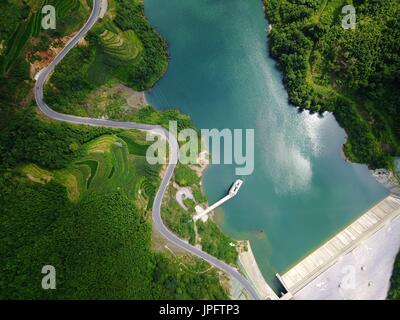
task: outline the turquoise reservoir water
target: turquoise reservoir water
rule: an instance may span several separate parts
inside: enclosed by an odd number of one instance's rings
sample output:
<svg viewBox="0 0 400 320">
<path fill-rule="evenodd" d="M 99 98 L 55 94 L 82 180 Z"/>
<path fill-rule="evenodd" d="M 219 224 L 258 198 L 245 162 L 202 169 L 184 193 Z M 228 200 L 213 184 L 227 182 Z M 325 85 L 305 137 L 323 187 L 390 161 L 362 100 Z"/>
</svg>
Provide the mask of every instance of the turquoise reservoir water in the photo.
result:
<svg viewBox="0 0 400 320">
<path fill-rule="evenodd" d="M 200 128 L 255 128 L 255 169 L 253 174 L 244 178 L 245 183 L 237 196 L 223 206 L 223 213 L 217 218 L 224 231 L 238 239 L 250 239 L 258 264 L 267 280 L 271 280 L 276 272 L 281 273 L 357 217 L 365 210 L 385 196 L 386 192 L 370 175 L 366 166 L 346 163 L 340 150 L 346 135 L 329 113 L 322 117 L 301 113 L 289 105 L 281 74 L 268 54 L 266 26 L 261 0 L 145 0 L 146 13 L 154 27 L 166 38 L 169 44 L 170 64 L 166 75 L 147 95 L 149 102 L 159 108 L 176 107 L 191 116 L 196 126 Z M 213 165 L 207 170 L 203 181 L 205 190 L 211 202 L 219 199 L 235 179 L 234 165 Z"/>
</svg>

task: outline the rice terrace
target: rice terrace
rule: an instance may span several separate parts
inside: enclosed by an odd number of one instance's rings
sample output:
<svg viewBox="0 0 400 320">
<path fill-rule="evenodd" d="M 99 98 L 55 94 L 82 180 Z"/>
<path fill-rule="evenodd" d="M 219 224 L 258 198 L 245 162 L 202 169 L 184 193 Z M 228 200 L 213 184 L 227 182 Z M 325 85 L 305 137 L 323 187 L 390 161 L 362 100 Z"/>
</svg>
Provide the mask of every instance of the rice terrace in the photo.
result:
<svg viewBox="0 0 400 320">
<path fill-rule="evenodd" d="M 65 169 L 50 171 L 45 170 L 35 165 L 30 164 L 26 165 L 21 168 L 22 172 L 34 182 L 47 183 L 53 179 L 66 187 L 70 201 L 76 202 L 87 193 L 95 193 L 102 194 L 116 190 L 122 190 L 134 200 L 138 202 L 139 207 L 147 207 L 147 204 L 152 202 L 159 180 L 160 165 L 149 165 L 145 158 L 147 147 L 145 137 L 143 133 L 133 131 L 120 133 L 113 135 L 104 135 L 91 141 L 83 146 L 84 155 L 71 163 Z"/>
</svg>

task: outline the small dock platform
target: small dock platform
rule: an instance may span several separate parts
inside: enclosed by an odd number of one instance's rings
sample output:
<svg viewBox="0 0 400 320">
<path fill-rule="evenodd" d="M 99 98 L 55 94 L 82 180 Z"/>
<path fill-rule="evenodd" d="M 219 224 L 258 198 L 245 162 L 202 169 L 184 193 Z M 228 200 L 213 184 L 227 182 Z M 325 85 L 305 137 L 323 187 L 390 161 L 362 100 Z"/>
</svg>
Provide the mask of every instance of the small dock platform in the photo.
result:
<svg viewBox="0 0 400 320">
<path fill-rule="evenodd" d="M 237 195 L 241 186 L 242 186 L 243 182 L 242 180 L 238 179 L 231 186 L 227 195 L 206 209 L 196 214 L 193 218 L 194 222 L 204 217 L 210 212 L 220 206 L 224 203 L 232 198 Z"/>
</svg>

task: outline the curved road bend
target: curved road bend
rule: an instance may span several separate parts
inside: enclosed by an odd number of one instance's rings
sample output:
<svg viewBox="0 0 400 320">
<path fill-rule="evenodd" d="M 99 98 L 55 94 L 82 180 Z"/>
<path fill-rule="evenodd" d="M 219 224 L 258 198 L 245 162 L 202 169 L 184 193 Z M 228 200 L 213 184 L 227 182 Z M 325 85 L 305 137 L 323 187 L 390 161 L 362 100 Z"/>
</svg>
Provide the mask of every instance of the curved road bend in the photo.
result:
<svg viewBox="0 0 400 320">
<path fill-rule="evenodd" d="M 52 119 L 70 123 L 128 129 L 136 129 L 146 131 L 150 131 L 166 138 L 169 142 L 171 158 L 167 167 L 165 174 L 155 198 L 152 209 L 152 217 L 154 225 L 163 237 L 178 247 L 206 261 L 217 268 L 229 274 L 237 280 L 249 293 L 253 299 L 258 299 L 258 294 L 250 282 L 239 273 L 236 269 L 182 240 L 169 230 L 165 225 L 161 217 L 161 208 L 162 200 L 172 176 L 178 159 L 178 152 L 179 146 L 174 136 L 169 133 L 166 129 L 156 125 L 151 125 L 129 122 L 124 122 L 102 119 L 95 119 L 62 114 L 51 109 L 43 100 L 43 89 L 46 81 L 54 69 L 68 53 L 86 34 L 91 29 L 98 19 L 101 7 L 100 0 L 94 0 L 91 15 L 85 24 L 80 30 L 67 44 L 49 65 L 49 66 L 43 69 L 36 75 L 35 94 L 36 102 L 39 108 L 44 114 Z"/>
</svg>

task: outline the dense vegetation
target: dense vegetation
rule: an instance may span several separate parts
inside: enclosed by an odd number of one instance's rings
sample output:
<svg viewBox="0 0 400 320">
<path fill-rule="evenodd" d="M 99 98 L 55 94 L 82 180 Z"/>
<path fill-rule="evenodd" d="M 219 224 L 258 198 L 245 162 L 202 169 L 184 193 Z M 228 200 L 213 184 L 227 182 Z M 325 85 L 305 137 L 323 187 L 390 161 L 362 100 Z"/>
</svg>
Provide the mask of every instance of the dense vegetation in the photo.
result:
<svg viewBox="0 0 400 320">
<path fill-rule="evenodd" d="M 196 237 L 194 227 L 194 223 L 192 218 L 193 214 L 193 211 L 187 211 L 182 208 L 178 204 L 175 199 L 175 192 L 170 188 L 166 204 L 162 208 L 162 217 L 168 228 L 176 234 L 181 238 L 187 240 L 190 244 L 194 245 L 196 242 Z"/>
<path fill-rule="evenodd" d="M 59 122 L 55 122 L 50 124 L 37 118 L 35 110 L 32 107 L 16 115 L 12 122 L 3 130 L 0 139 L 0 155 L 1 165 L 5 167 L 12 167 L 20 163 L 28 163 L 32 162 L 44 167 L 51 169 L 59 169 L 64 167 L 73 160 L 83 153 L 82 145 L 103 134 L 114 132 L 112 129 L 102 128 L 92 128 L 84 126 L 74 126 Z"/>
<path fill-rule="evenodd" d="M 43 0 L 16 2 L 18 1 L 8 0 L 0 4 L 0 9 L 2 13 L 0 20 L 0 41 L 1 45 L 0 56 L 0 74 L 4 75 L 17 60 L 26 46 L 30 38 L 38 37 L 41 32 L 41 21 L 43 16 L 41 12 L 42 7 L 46 4 L 52 5 L 56 8 L 57 16 L 57 25 L 56 30 L 50 30 L 51 36 L 63 36 L 68 34 L 82 23 L 87 13 L 81 5 L 80 0 Z M 23 23 L 18 23 L 20 21 Z"/>
<path fill-rule="evenodd" d="M 400 155 L 400 96 L 397 91 L 400 86 L 400 27 L 399 23 L 400 3 L 395 0 L 354 0 L 357 21 L 355 30 L 341 28 L 344 16 L 340 10 L 350 1 L 338 0 L 264 0 L 269 21 L 273 26 L 270 35 L 270 52 L 278 61 L 283 71 L 291 102 L 301 108 L 307 108 L 313 112 L 332 111 L 349 136 L 344 148 L 345 153 L 351 161 L 369 164 L 372 168 L 392 166 L 392 157 Z"/>
<path fill-rule="evenodd" d="M 166 43 L 152 28 L 144 15 L 144 6 L 141 0 L 117 0 L 117 15 L 115 19 L 115 24 L 123 31 L 133 30 L 142 44 L 143 48 L 143 52 L 135 62 L 134 67 L 128 69 L 129 74 L 127 80 L 134 87 L 142 90 L 151 86 L 157 81 L 164 72 L 166 68 L 166 51 L 167 47 Z"/>
<path fill-rule="evenodd" d="M 2 235 L 0 297 L 29 299 L 36 298 L 70 298 L 74 299 L 85 298 L 147 298 L 152 296 L 151 288 L 153 284 L 151 271 L 154 263 L 149 247 L 150 227 L 140 216 L 138 211 L 123 193 L 114 193 L 98 196 L 91 196 L 75 206 L 69 203 L 61 187 L 51 183 L 41 188 L 31 183 L 2 176 L 1 184 L 2 210 L 1 208 Z M 41 267 L 48 264 L 53 265 L 57 272 L 57 290 L 47 291 L 41 289 Z"/>
<path fill-rule="evenodd" d="M 33 56 L 36 52 L 42 50 L 46 51 L 52 42 L 58 41 L 60 37 L 66 36 L 83 24 L 88 14 L 88 7 L 82 4 L 87 1 L 71 0 L 40 0 L 24 1 L 6 0 L 0 2 L 0 9 L 1 13 L 0 20 L 0 128 L 9 122 L 10 118 L 16 109 L 28 106 L 32 97 L 29 93 L 32 87 L 29 67 L 29 63 L 40 58 Z M 44 3 L 55 6 L 57 14 L 57 26 L 56 30 L 49 30 L 45 31 L 40 29 L 41 16 L 41 9 Z"/>
<path fill-rule="evenodd" d="M 219 288 L 218 278 L 214 276 L 215 272 L 195 272 L 207 268 L 197 261 L 189 261 L 187 268 L 182 270 L 179 261 L 175 262 L 160 254 L 154 254 L 150 249 L 150 224 L 145 221 L 138 210 L 124 193 L 116 191 L 112 193 L 88 197 L 74 206 L 69 202 L 62 187 L 52 183 L 40 187 L 22 177 L 16 178 L 9 175 L 0 175 L 1 222 L 2 234 L 0 253 L 2 257 L 0 264 L 0 298 L 31 299 L 59 298 L 78 299 L 167 299 L 208 299 L 227 298 Z M 46 264 L 55 266 L 57 273 L 57 290 L 44 291 L 40 286 L 42 275 L 39 270 Z"/>
<path fill-rule="evenodd" d="M 36 51 L 45 51 L 61 37 L 76 29 L 88 14 L 88 0 L 47 0 L 15 1 L 9 0 L 0 4 L 2 15 L 0 19 L 0 61 L 3 69 L 0 78 L 0 226 L 1 230 L 0 249 L 0 298 L 35 299 L 223 299 L 228 297 L 220 285 L 218 272 L 199 260 L 180 255 L 174 256 L 165 253 L 157 253 L 152 250 L 150 208 L 160 180 L 160 166 L 150 166 L 143 158 L 147 147 L 143 133 L 73 125 L 54 122 L 38 114 L 33 106 L 32 79 L 28 68 Z M 114 58 L 124 54 L 133 68 L 132 59 L 141 59 L 147 63 L 147 67 L 131 73 L 127 72 L 131 86 L 137 80 L 136 87 L 147 86 L 160 77 L 162 67 L 153 60 L 161 57 L 166 64 L 165 50 L 153 43 L 161 38 L 151 30 L 144 18 L 142 4 L 135 1 L 117 1 L 126 11 L 143 16 L 137 25 L 124 27 L 121 22 L 114 31 L 126 41 L 135 41 L 134 45 L 123 42 L 120 49 L 113 38 L 106 38 L 110 42 L 101 44 L 96 32 L 88 37 L 89 44 L 95 41 L 95 46 L 79 47 L 69 55 L 71 69 L 60 66 L 60 78 L 54 77 L 54 95 L 63 90 L 62 96 L 71 95 L 71 100 L 58 100 L 52 97 L 61 110 L 65 102 L 82 100 L 96 85 L 87 75 L 95 76 L 92 65 L 103 46 L 108 46 L 102 54 L 114 54 Z M 30 22 L 44 3 L 56 4 L 59 28 L 55 31 L 34 33 Z M 135 116 L 153 123 L 167 125 L 169 119 L 179 119 L 179 126 L 191 126 L 190 119 L 174 111 L 162 113 L 150 107 L 142 110 Z M 45 291 L 41 287 L 41 268 L 47 264 L 55 266 L 57 274 L 57 289 Z"/>
<path fill-rule="evenodd" d="M 237 260 L 238 256 L 238 252 L 236 249 L 235 244 L 231 238 L 223 233 L 215 223 L 209 221 L 205 223 L 201 221 L 197 222 L 199 237 L 200 235 L 201 241 L 202 249 L 212 255 L 228 263 L 235 264 Z"/>
<path fill-rule="evenodd" d="M 203 193 L 200 187 L 200 178 L 195 171 L 188 166 L 180 164 L 175 170 L 174 179 L 176 183 L 179 187 L 189 187 L 193 194 L 194 200 L 187 198 L 182 201 L 187 210 L 183 209 L 177 202 L 175 198 L 176 190 L 170 187 L 166 203 L 162 206 L 162 215 L 163 219 L 171 230 L 182 238 L 186 240 L 193 245 L 200 244 L 203 250 L 216 257 L 231 264 L 235 264 L 238 257 L 238 253 L 235 242 L 232 238 L 224 234 L 214 221 L 210 219 L 206 222 L 198 221 L 194 224 L 193 217 L 196 213 L 195 206 L 201 204 L 203 208 L 206 206 L 207 198 Z"/>
<path fill-rule="evenodd" d="M 175 198 L 176 191 L 174 188 L 170 187 L 168 191 L 167 200 L 162 209 L 162 215 L 163 219 L 169 228 L 175 233 L 193 245 L 196 245 L 196 237 L 194 221 L 192 217 L 195 213 L 196 202 L 190 199 L 184 199 L 184 204 L 188 210 L 183 209 L 177 202 Z M 179 164 L 175 170 L 173 178 L 178 185 L 182 187 L 190 187 L 192 190 L 196 190 L 197 199 L 195 199 L 199 204 L 207 201 L 206 199 L 201 191 L 199 184 L 200 184 L 200 178 L 196 175 L 198 174 L 186 165 Z M 202 200 L 204 201 L 197 201 Z"/>
<path fill-rule="evenodd" d="M 108 14 L 93 29 L 87 38 L 88 45 L 74 48 L 58 67 L 51 79 L 51 85 L 46 88 L 46 98 L 56 110 L 82 115 L 88 112 L 85 107 L 88 94 L 100 85 L 117 82 L 123 83 L 139 91 L 150 88 L 165 72 L 167 64 L 167 47 L 165 41 L 152 28 L 144 15 L 144 8 L 142 2 L 138 0 L 116 0 L 109 3 L 111 7 Z M 115 16 L 111 13 L 115 11 Z"/>
<path fill-rule="evenodd" d="M 174 177 L 175 177 L 175 181 L 181 186 L 191 186 L 199 183 L 201 179 L 197 176 L 196 172 L 187 167 L 188 166 L 181 165 L 176 169 Z"/>
<path fill-rule="evenodd" d="M 206 299 L 227 298 L 221 289 L 215 270 L 203 272 L 207 267 L 197 260 L 179 258 L 172 260 L 162 253 L 154 253 L 151 249 L 151 229 L 148 212 L 152 198 L 147 185 L 153 185 L 153 193 L 159 182 L 159 167 L 151 168 L 144 159 L 144 134 L 139 132 L 125 133 L 112 132 L 107 130 L 39 121 L 32 111 L 28 110 L 17 117 L 11 127 L 22 135 L 16 134 L 14 143 L 2 144 L 3 152 L 14 156 L 12 161 L 2 163 L 3 169 L 0 175 L 0 224 L 2 230 L 0 252 L 2 258 L 0 264 L 0 297 L 23 299 L 37 298 L 108 299 L 164 299 L 168 298 Z M 41 289 L 41 268 L 47 264 L 55 266 L 57 273 L 57 290 L 47 291 Z M 31 146 L 28 154 L 22 127 L 15 127 L 23 122 L 30 130 L 29 142 Z M 57 149 L 39 147 L 41 143 L 45 144 L 54 140 Z M 15 132 L 7 127 L 4 136 Z M 22 164 L 30 161 L 43 167 Z M 37 155 L 34 148 L 40 151 Z"/>
</svg>

